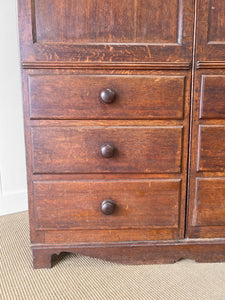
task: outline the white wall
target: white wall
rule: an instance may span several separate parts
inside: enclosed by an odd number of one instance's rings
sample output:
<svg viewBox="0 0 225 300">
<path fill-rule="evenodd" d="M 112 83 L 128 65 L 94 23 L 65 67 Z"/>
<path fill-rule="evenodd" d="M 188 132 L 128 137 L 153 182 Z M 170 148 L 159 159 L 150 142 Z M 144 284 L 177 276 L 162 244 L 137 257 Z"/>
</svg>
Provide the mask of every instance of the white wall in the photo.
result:
<svg viewBox="0 0 225 300">
<path fill-rule="evenodd" d="M 0 69 L 0 215 L 26 210 L 27 206 L 26 172 L 25 165 L 25 151 L 23 125 L 22 98 L 20 71 L 18 34 L 17 25 L 17 11 L 16 0 L 0 0 L 0 60 L 1 58 Z"/>
</svg>

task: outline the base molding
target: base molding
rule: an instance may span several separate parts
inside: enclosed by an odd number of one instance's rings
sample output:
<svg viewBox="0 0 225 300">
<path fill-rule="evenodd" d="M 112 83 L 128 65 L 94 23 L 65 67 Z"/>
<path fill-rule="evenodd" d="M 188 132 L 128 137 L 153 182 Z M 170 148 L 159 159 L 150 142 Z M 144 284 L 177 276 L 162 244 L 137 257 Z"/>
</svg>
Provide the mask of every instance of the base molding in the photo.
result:
<svg viewBox="0 0 225 300">
<path fill-rule="evenodd" d="M 131 242 L 109 243 L 81 244 L 70 244 L 62 245 L 58 244 L 52 245 L 48 244 L 32 244 L 31 247 L 33 254 L 33 265 L 35 269 L 44 268 L 51 268 L 51 258 L 53 254 L 59 254 L 62 252 L 69 252 L 102 259 L 113 262 L 127 264 L 156 264 L 173 263 L 185 258 L 193 260 L 197 262 L 225 262 L 225 239 L 216 239 L 214 240 L 185 240 L 173 242 Z"/>
</svg>

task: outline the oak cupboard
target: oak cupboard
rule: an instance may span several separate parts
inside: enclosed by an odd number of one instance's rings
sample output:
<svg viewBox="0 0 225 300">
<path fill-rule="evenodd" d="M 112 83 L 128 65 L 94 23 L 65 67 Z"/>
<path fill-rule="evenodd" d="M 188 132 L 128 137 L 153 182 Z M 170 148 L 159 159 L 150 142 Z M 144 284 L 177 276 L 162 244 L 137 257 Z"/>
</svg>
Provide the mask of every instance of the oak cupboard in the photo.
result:
<svg viewBox="0 0 225 300">
<path fill-rule="evenodd" d="M 25 128 L 31 245 L 35 268 L 51 267 L 51 255 L 63 252 L 73 252 L 118 262 L 135 264 L 152 263 L 171 263 L 183 258 L 189 258 L 201 262 L 217 262 L 225 260 L 225 4 L 223 0 L 130 0 L 126 1 L 110 0 L 18 0 L 18 10 L 24 104 L 24 120 Z"/>
</svg>

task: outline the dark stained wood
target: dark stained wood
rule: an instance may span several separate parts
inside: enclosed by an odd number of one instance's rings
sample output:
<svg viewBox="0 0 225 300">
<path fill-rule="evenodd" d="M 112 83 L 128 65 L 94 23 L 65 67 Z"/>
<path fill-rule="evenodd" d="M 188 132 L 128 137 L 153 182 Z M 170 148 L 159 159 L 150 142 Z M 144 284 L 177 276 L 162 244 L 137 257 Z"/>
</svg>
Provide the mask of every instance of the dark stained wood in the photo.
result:
<svg viewBox="0 0 225 300">
<path fill-rule="evenodd" d="M 225 188 L 224 84 L 225 52 L 225 5 L 223 0 L 141 0 L 115 1 L 85 0 L 18 0 L 21 64 L 23 71 L 24 116 L 29 204 L 30 232 L 35 268 L 51 267 L 51 254 L 68 251 L 124 263 L 168 263 L 186 258 L 209 262 L 225 260 L 224 192 Z"/>
<path fill-rule="evenodd" d="M 208 39 L 208 43 L 212 43 L 216 44 L 223 43 L 225 44 L 225 4 L 223 0 L 210 0 L 209 3 L 209 26 Z"/>
<path fill-rule="evenodd" d="M 198 61 L 196 64 L 196 68 L 199 69 L 225 69 L 225 61 Z"/>
<path fill-rule="evenodd" d="M 150 228 L 128 229 L 97 229 L 92 231 L 88 230 L 81 229 L 71 230 L 52 230 L 44 231 L 45 241 L 43 244 L 69 244 L 76 243 L 74 244 L 83 243 L 87 243 L 87 241 L 90 243 L 113 242 L 130 242 L 151 241 L 161 241 L 170 240 L 177 241 L 178 237 L 178 228 L 155 228 Z M 40 230 L 36 232 L 43 232 Z"/>
<path fill-rule="evenodd" d="M 196 68 L 199 69 L 225 69 L 225 61 L 198 61 L 196 64 Z"/>
<path fill-rule="evenodd" d="M 218 171 L 225 172 L 225 125 L 221 126 L 217 125 L 213 126 L 211 125 L 205 126 L 201 125 L 199 129 L 199 146 L 198 153 L 199 151 L 197 170 L 200 171 Z"/>
<path fill-rule="evenodd" d="M 195 212 L 195 216 L 193 216 L 193 226 L 225 226 L 225 178 L 211 179 L 206 178 L 202 179 L 197 179 L 196 186 Z"/>
<path fill-rule="evenodd" d="M 105 1 L 97 0 L 85 0 L 81 1 L 71 0 L 54 0 L 50 1 L 40 0 L 18 0 L 18 7 L 21 48 L 21 55 L 22 61 L 30 62 L 37 61 L 76 61 L 141 62 L 158 62 L 162 61 L 179 62 L 191 62 L 194 12 L 194 0 L 170 0 L 169 5 L 163 0 L 130 0 L 123 2 L 116 0 Z"/>
<path fill-rule="evenodd" d="M 119 239 L 124 241 L 152 240 L 176 240 L 184 236 L 184 221 L 185 207 L 186 185 L 186 175 L 187 151 L 182 151 L 182 173 L 178 174 L 165 174 L 129 173 L 129 175 L 125 173 L 110 173 L 86 174 L 82 173 L 72 174 L 61 173 L 57 174 L 32 174 L 32 160 L 30 153 L 27 154 L 29 158 L 27 162 L 28 168 L 28 180 L 31 192 L 33 189 L 32 180 L 63 180 L 98 179 L 126 179 L 131 178 L 135 179 L 140 178 L 140 179 L 153 178 L 182 179 L 181 184 L 181 199 L 179 205 L 179 228 L 166 229 L 156 228 L 147 229 L 111 230 L 110 234 L 104 230 L 95 231 L 95 235 L 90 235 L 89 231 L 82 230 L 79 234 L 77 229 L 71 233 L 67 230 L 63 232 L 59 230 L 55 231 L 53 235 L 49 232 L 35 229 L 33 202 L 33 195 L 29 196 L 31 214 L 30 215 L 31 236 L 32 242 L 38 244 L 42 241 L 56 243 L 60 240 L 63 243 L 68 243 L 80 241 L 86 242 L 87 240 L 95 242 L 98 238 L 99 241 L 115 241 Z M 188 117 L 190 93 L 189 87 L 190 85 L 190 75 L 188 71 L 169 71 L 167 75 L 181 76 L 186 78 L 184 110 L 184 120 L 62 120 L 29 120 L 29 107 L 28 94 L 24 92 L 24 103 L 26 116 L 25 121 L 25 125 L 27 129 L 27 150 L 29 153 L 30 146 L 32 145 L 30 133 L 30 126 L 60 127 L 63 125 L 64 127 L 95 126 L 121 126 L 133 126 L 132 128 L 139 126 L 161 126 L 165 127 L 178 126 L 184 126 L 183 131 L 183 139 L 182 143 L 185 150 L 187 144 L 188 128 Z M 24 90 L 28 92 L 28 87 L 27 74 L 43 75 L 50 72 L 56 75 L 69 75 L 73 74 L 78 75 L 93 75 L 93 70 L 28 70 L 24 70 Z M 131 70 L 108 70 L 107 72 L 102 70 L 94 70 L 96 74 L 110 75 L 114 74 L 123 75 L 139 75 L 139 74 L 156 76 L 165 75 L 165 71 L 153 71 L 145 70 L 141 71 Z"/>
<path fill-rule="evenodd" d="M 183 1 L 177 0 L 171 0 L 169 4 L 164 1 L 150 0 L 139 0 L 132 2 L 136 5 L 135 10 L 135 42 L 143 43 L 144 42 L 154 44 L 152 43 L 161 44 L 176 44 L 180 43 L 180 39 L 182 35 L 182 31 L 183 15 Z"/>
<path fill-rule="evenodd" d="M 49 3 L 44 0 L 35 1 L 36 42 L 50 42 L 99 43 L 173 43 L 177 44 L 181 28 L 182 15 L 178 10 L 182 11 L 183 1 L 174 0 L 170 0 L 169 6 L 166 2 L 157 0 L 136 0 L 138 1 L 129 0 L 122 2 L 119 0 L 108 1 L 96 0 L 84 0 L 80 1 L 70 0 L 53 0 Z"/>
<path fill-rule="evenodd" d="M 47 245 L 37 246 L 33 245 L 32 247 L 34 258 L 34 268 L 38 269 L 43 268 L 49 268 L 51 265 L 51 255 L 55 254 L 59 254 L 62 252 L 71 252 L 103 259 L 119 263 L 130 264 L 152 264 L 173 263 L 181 259 L 186 258 L 194 260 L 198 262 L 225 262 L 225 245 L 224 240 L 220 241 L 212 241 L 210 242 L 206 241 L 196 242 L 183 240 L 185 241 L 177 243 L 172 242 L 160 243 L 156 244 L 151 242 L 147 243 L 125 243 L 97 244 L 69 245 Z"/>
<path fill-rule="evenodd" d="M 67 61 L 63 62 L 53 61 L 44 62 L 40 61 L 34 62 L 27 62 L 25 61 L 21 63 L 23 69 L 70 69 L 77 70 L 75 69 L 107 70 L 168 70 L 189 70 L 192 64 L 188 62 L 137 62 L 139 63 L 131 62 L 75 62 Z"/>
<path fill-rule="evenodd" d="M 178 210 L 180 199 L 180 180 L 170 180 L 166 181 L 160 180 L 139 180 L 111 181 L 107 180 L 103 181 L 90 181 L 76 181 L 36 182 L 34 184 L 34 193 L 35 211 L 36 229 L 84 229 L 117 229 L 134 228 L 138 229 L 143 228 L 145 229 L 153 227 L 178 228 Z M 115 202 L 116 206 L 115 211 L 109 216 L 105 216 L 101 210 L 101 202 L 108 198 Z M 51 218 L 48 217 L 50 212 Z"/>
<path fill-rule="evenodd" d="M 47 268 L 51 268 L 51 260 L 52 254 L 55 254 L 51 251 L 48 250 L 50 249 L 41 249 L 41 252 L 40 249 L 36 248 L 34 249 L 33 247 L 32 251 L 33 257 L 33 265 L 34 269 Z"/>
<path fill-rule="evenodd" d="M 225 226 L 217 226 L 219 225 L 213 226 L 191 226 L 190 224 L 189 229 L 189 238 L 198 240 L 200 238 L 204 239 L 206 238 L 211 239 L 211 240 L 216 238 L 219 239 L 224 238 L 224 236 Z"/>
<path fill-rule="evenodd" d="M 182 126 L 166 127 L 152 127 L 148 126 L 138 127 L 128 126 L 102 127 L 93 127 L 32 127 L 32 140 L 33 172 L 36 173 L 124 173 L 179 173 L 181 169 L 182 145 Z M 112 158 L 103 158 L 101 152 L 101 146 L 106 143 L 114 144 L 115 150 Z"/>
<path fill-rule="evenodd" d="M 225 124 L 223 116 L 223 78 L 225 74 L 224 70 L 212 69 L 197 70 L 195 78 L 194 110 L 193 127 L 193 132 L 190 143 L 192 144 L 191 148 L 190 177 L 190 184 L 188 202 L 187 231 L 186 236 L 193 239 L 204 238 L 212 239 L 215 238 L 225 238 L 225 228 L 224 217 L 225 205 L 224 201 L 225 197 L 225 133 Z"/>
<path fill-rule="evenodd" d="M 198 0 L 197 23 L 197 49 L 196 56 L 197 60 L 202 61 L 224 61 L 225 59 L 225 4 L 224 0 Z"/>
<path fill-rule="evenodd" d="M 84 0 L 80 1 L 70 0 L 52 0 L 51 2 L 47 2 L 44 0 L 37 0 L 35 4 L 36 34 L 36 42 L 55 42 L 78 43 L 119 43 L 136 42 L 136 33 L 135 28 L 137 20 L 135 20 L 135 6 L 133 0 L 128 0 L 125 2 L 121 2 L 118 0 L 109 1 L 93 0 Z M 147 39 L 147 34 L 143 37 Z"/>
<path fill-rule="evenodd" d="M 201 89 L 200 118 L 204 119 L 208 119 L 212 118 L 217 119 L 225 119 L 225 75 L 221 76 L 207 75 L 206 76 L 202 76 L 201 85 Z"/>
<path fill-rule="evenodd" d="M 31 76 L 29 78 L 30 112 L 31 119 L 35 119 L 39 118 L 44 119 L 183 119 L 185 80 L 184 76 L 97 76 L 53 75 Z M 114 94 L 110 102 L 114 101 L 109 105 L 102 104 L 101 93 L 107 89 L 111 89 Z"/>
</svg>

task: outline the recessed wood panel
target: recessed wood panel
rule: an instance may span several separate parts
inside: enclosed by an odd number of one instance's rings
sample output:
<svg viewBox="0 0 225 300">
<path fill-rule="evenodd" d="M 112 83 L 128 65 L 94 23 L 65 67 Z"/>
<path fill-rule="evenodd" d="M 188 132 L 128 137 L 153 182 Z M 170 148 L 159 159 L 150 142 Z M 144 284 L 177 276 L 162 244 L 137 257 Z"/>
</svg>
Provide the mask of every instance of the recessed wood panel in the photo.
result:
<svg viewBox="0 0 225 300">
<path fill-rule="evenodd" d="M 27 66 L 35 65 L 40 67 L 44 65 L 52 66 L 51 61 L 56 66 L 62 61 L 69 65 L 71 62 L 104 63 L 122 62 L 122 64 L 139 62 L 152 63 L 168 62 L 173 66 L 174 62 L 184 64 L 188 69 L 191 62 L 193 40 L 194 0 L 129 0 L 125 1 L 113 0 L 104 1 L 100 0 L 53 0 L 49 1 L 41 0 L 18 0 L 19 24 L 21 35 L 21 54 L 22 62 Z"/>
<path fill-rule="evenodd" d="M 152 0 L 128 0 L 124 1 L 116 0 L 109 0 L 105 1 L 99 0 L 54 0 L 50 1 L 42 0 L 35 0 L 34 5 L 36 29 L 36 38 L 38 42 L 63 42 L 86 43 L 128 43 L 145 42 L 152 43 L 178 43 L 179 20 L 182 16 L 179 15 L 179 1 L 181 6 L 183 1 L 175 0 L 166 1 Z"/>
<path fill-rule="evenodd" d="M 180 194 L 180 180 L 145 180 L 95 181 L 50 182 L 34 182 L 34 193 L 36 217 L 36 229 L 72 229 L 121 229 L 159 227 L 178 228 L 178 221 Z M 116 204 L 114 212 L 110 215 L 104 215 L 101 210 L 101 202 L 106 199 L 112 199 Z M 51 218 L 48 217 L 50 212 Z"/>
<path fill-rule="evenodd" d="M 183 5 L 182 0 L 171 0 L 167 1 L 151 0 L 138 0 L 133 2 L 135 7 L 135 27 L 136 31 L 135 36 L 135 42 L 161 43 L 179 43 L 180 35 L 182 35 L 181 29 L 182 31 L 181 25 L 183 21 Z"/>
<path fill-rule="evenodd" d="M 196 179 L 196 193 L 195 206 L 194 210 L 195 214 L 193 217 L 193 226 L 216 226 L 225 225 L 225 178 L 221 179 Z"/>
<path fill-rule="evenodd" d="M 210 0 L 209 13 L 209 31 L 208 42 L 219 43 L 224 43 L 225 45 L 225 4 L 224 0 Z"/>
<path fill-rule="evenodd" d="M 89 76 L 67 75 L 39 75 L 29 77 L 29 87 L 30 117 L 33 119 L 131 119 L 182 119 L 183 115 L 185 80 L 185 76 Z M 107 88 L 113 90 L 116 95 L 112 104 L 104 104 L 100 99 L 100 93 Z"/>
<path fill-rule="evenodd" d="M 204 75 L 203 77 L 202 75 L 201 86 L 201 101 L 200 118 L 207 119 L 213 118 L 218 119 L 224 119 L 225 117 L 225 76 L 223 75 L 219 76 L 213 75 Z"/>
<path fill-rule="evenodd" d="M 197 171 L 220 171 L 225 172 L 225 126 L 200 126 L 199 129 L 198 162 Z"/>
<path fill-rule="evenodd" d="M 32 132 L 33 172 L 36 173 L 176 173 L 181 171 L 182 143 L 182 127 L 178 126 L 170 127 L 155 127 L 145 126 L 141 127 L 133 126 L 107 127 L 100 126 L 87 127 L 33 127 Z M 113 157 L 109 158 L 102 157 L 101 150 L 101 146 L 106 143 L 110 143 L 115 149 Z"/>
<path fill-rule="evenodd" d="M 123 1 L 113 0 L 104 1 L 100 0 L 84 0 L 80 1 L 76 0 L 54 0 L 50 1 L 42 0 L 35 0 L 35 9 L 37 37 L 37 41 L 60 42 L 73 42 L 77 43 L 82 42 L 124 42 L 133 41 L 134 28 L 135 24 L 134 1 L 132 0 Z"/>
<path fill-rule="evenodd" d="M 197 14 L 197 45 L 196 49 L 197 61 L 199 60 L 201 62 L 199 66 L 211 67 L 211 65 L 216 68 L 219 68 L 220 66 L 224 67 L 225 53 L 225 0 L 198 0 L 197 3 L 198 7 Z"/>
</svg>

